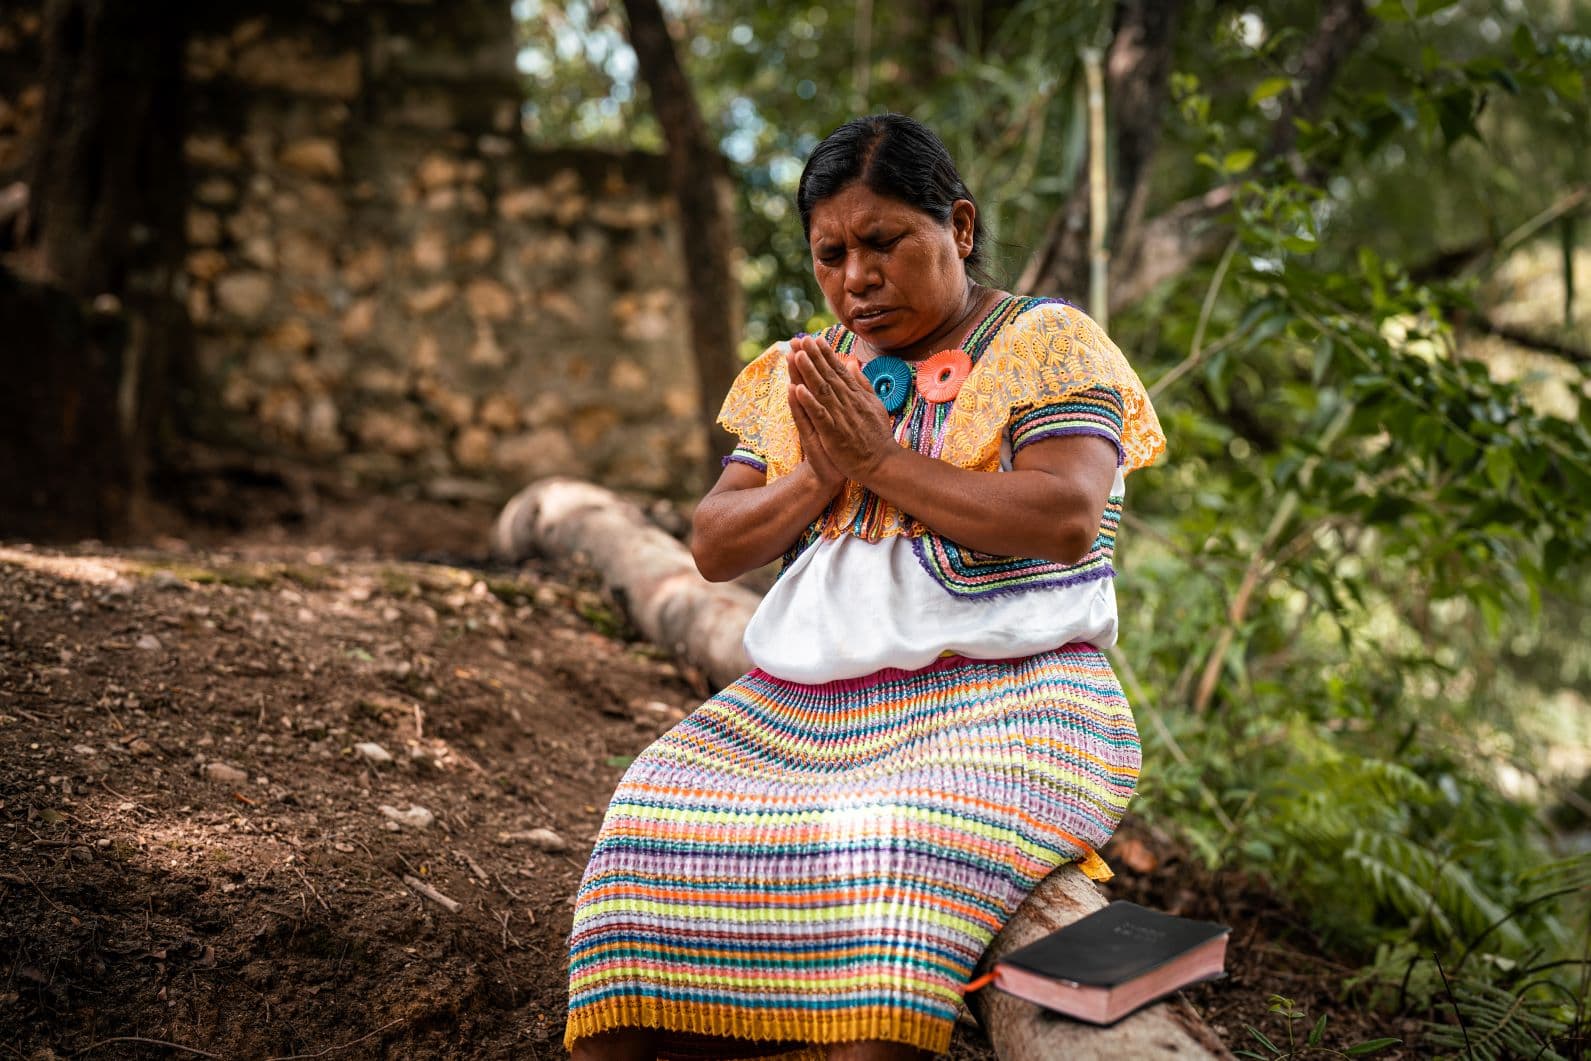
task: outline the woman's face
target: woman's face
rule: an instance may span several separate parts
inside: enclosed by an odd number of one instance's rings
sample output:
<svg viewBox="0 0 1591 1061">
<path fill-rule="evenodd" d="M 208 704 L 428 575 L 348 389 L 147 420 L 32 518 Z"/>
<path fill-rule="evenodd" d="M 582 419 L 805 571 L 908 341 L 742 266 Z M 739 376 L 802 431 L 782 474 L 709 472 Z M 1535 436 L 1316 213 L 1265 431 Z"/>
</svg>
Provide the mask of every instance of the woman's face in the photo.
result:
<svg viewBox="0 0 1591 1061">
<path fill-rule="evenodd" d="M 964 260 L 972 251 L 975 209 L 969 200 L 957 200 L 948 221 L 942 222 L 906 203 L 874 193 L 858 180 L 811 208 L 809 241 L 815 275 L 828 303 L 840 322 L 875 349 L 908 358 L 936 353 L 935 343 L 952 331 L 964 312 L 967 286 Z"/>
</svg>

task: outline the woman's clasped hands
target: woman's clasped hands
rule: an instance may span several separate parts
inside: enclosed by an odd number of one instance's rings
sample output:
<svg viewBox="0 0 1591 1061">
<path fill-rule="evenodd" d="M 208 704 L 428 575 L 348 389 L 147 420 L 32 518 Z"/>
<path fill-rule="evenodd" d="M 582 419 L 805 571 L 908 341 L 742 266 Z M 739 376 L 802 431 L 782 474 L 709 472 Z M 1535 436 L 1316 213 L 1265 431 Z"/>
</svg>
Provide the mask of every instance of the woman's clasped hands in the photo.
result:
<svg viewBox="0 0 1591 1061">
<path fill-rule="evenodd" d="M 900 449 L 894 438 L 891 418 L 860 371 L 853 371 L 822 336 L 808 335 L 791 340 L 788 361 L 790 380 L 788 399 L 804 456 L 821 484 L 837 490 L 846 478 L 865 483 L 884 461 Z"/>
</svg>

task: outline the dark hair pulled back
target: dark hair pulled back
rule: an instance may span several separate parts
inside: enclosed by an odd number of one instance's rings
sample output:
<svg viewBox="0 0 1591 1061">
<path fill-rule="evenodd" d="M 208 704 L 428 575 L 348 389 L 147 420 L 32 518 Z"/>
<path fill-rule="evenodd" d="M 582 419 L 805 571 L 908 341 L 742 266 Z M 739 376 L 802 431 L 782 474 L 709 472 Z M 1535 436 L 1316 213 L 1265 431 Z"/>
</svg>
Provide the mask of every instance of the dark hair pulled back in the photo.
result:
<svg viewBox="0 0 1591 1061">
<path fill-rule="evenodd" d="M 805 165 L 797 188 L 796 201 L 804 232 L 809 238 L 812 208 L 859 178 L 870 191 L 904 202 L 944 223 L 949 221 L 955 201 L 961 198 L 977 204 L 961 177 L 945 145 L 931 129 L 904 114 L 890 113 L 853 118 L 835 130 L 814 148 Z M 981 212 L 975 218 L 972 250 L 965 262 L 970 273 L 985 282 L 985 229 Z"/>
</svg>

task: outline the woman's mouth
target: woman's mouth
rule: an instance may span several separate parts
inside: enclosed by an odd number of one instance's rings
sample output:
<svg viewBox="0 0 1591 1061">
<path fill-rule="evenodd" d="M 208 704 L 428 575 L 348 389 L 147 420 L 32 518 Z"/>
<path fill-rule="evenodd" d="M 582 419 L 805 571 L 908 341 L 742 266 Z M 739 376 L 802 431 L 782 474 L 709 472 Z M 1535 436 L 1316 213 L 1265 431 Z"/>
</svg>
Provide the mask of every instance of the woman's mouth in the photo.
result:
<svg viewBox="0 0 1591 1061">
<path fill-rule="evenodd" d="M 874 308 L 855 312 L 852 318 L 854 325 L 876 325 L 897 311 L 893 308 Z"/>
</svg>

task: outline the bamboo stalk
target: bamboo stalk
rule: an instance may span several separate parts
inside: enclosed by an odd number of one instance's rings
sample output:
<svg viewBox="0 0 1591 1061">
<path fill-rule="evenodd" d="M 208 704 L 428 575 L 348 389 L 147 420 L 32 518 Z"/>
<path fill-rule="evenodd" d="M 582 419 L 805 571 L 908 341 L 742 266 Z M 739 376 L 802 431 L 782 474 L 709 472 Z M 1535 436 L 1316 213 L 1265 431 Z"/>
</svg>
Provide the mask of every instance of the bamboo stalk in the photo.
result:
<svg viewBox="0 0 1591 1061">
<path fill-rule="evenodd" d="M 1106 246 L 1106 232 L 1108 224 L 1108 196 L 1106 154 L 1106 124 L 1104 83 L 1102 67 L 1103 53 L 1099 48 L 1089 47 L 1081 51 L 1087 88 L 1087 104 L 1089 115 L 1090 219 L 1090 313 L 1103 330 L 1108 330 L 1108 276 L 1109 252 Z"/>
</svg>

